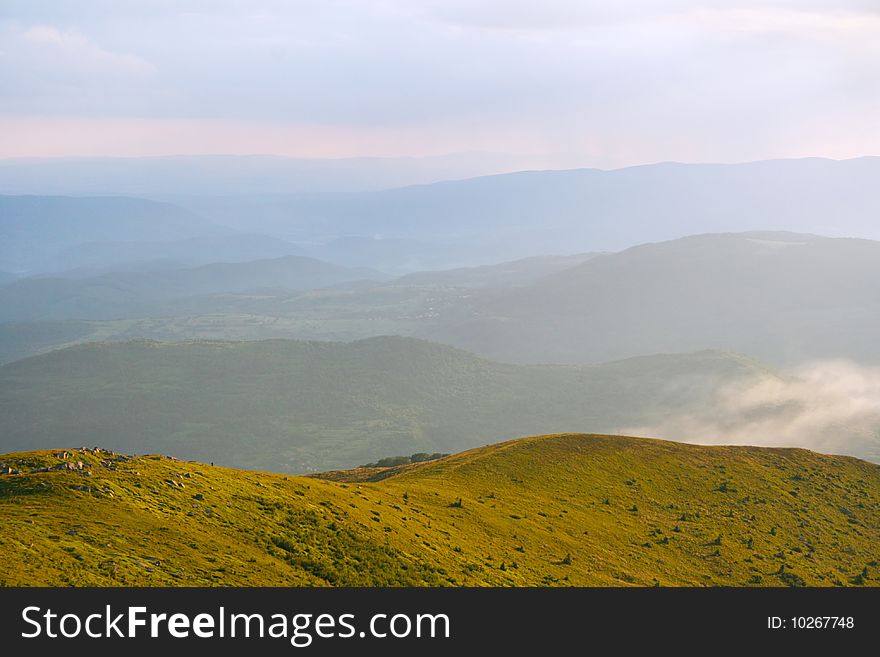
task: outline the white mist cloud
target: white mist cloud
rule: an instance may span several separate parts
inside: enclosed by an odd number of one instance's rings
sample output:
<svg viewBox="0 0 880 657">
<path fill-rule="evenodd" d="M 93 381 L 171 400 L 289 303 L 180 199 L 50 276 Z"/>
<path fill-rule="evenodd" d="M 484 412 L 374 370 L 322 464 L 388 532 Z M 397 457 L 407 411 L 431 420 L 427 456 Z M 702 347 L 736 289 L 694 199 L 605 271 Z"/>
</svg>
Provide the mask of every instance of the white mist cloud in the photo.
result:
<svg viewBox="0 0 880 657">
<path fill-rule="evenodd" d="M 704 444 L 737 444 L 802 447 L 825 453 L 855 454 L 876 460 L 880 457 L 880 368 L 860 366 L 850 361 L 835 360 L 808 363 L 798 368 L 791 377 L 768 376 L 721 387 L 704 409 L 698 412 L 676 415 L 673 408 L 668 418 L 654 425 L 629 427 L 622 432 L 634 435 L 645 435 Z"/>
</svg>

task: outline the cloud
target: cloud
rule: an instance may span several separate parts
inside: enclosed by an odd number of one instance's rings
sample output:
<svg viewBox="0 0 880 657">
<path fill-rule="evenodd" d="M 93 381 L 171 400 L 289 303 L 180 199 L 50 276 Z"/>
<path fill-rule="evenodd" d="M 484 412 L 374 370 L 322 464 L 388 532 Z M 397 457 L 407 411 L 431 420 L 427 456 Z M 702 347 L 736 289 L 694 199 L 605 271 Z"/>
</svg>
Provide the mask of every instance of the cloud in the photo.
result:
<svg viewBox="0 0 880 657">
<path fill-rule="evenodd" d="M 705 408 L 695 413 L 677 414 L 673 411 L 666 419 L 651 425 L 627 427 L 622 433 L 653 436 L 704 444 L 738 444 L 803 447 L 826 453 L 854 453 L 880 461 L 880 368 L 860 366 L 850 361 L 834 360 L 808 363 L 798 368 L 791 377 L 770 376 L 720 387 Z"/>
<path fill-rule="evenodd" d="M 75 28 L 62 29 L 49 25 L 37 25 L 22 30 L 21 35 L 27 43 L 50 51 L 60 58 L 55 65 L 76 66 L 94 73 L 121 73 L 139 75 L 151 75 L 157 72 L 156 67 L 145 59 L 129 54 L 113 52 L 100 47 L 92 42 L 83 34 Z"/>
<path fill-rule="evenodd" d="M 278 144 L 292 143 L 279 132 L 316 125 L 337 144 L 354 132 L 376 145 L 375 156 L 399 154 L 400 147 L 383 136 L 406 133 L 411 155 L 435 153 L 439 140 L 450 144 L 446 150 L 482 150 L 510 137 L 503 151 L 544 155 L 561 166 L 615 167 L 660 160 L 734 161 L 815 155 L 840 158 L 880 152 L 880 22 L 875 0 L 634 0 L 627 2 L 488 0 L 338 0 L 322 2 L 299 0 L 157 0 L 149 3 L 118 0 L 48 3 L 7 0 L 0 10 L 0 114 L 18 119 L 129 121 L 135 140 L 145 120 L 251 123 L 256 134 L 278 129 Z M 149 146 L 183 153 L 186 144 L 170 140 Z M 216 149 L 239 153 L 241 139 L 223 149 L 221 132 Z"/>
<path fill-rule="evenodd" d="M 869 0 L 741 0 L 734 2 L 727 0 L 625 0 L 618 2 L 593 2 L 582 0 L 544 0 L 538 9 L 531 0 L 483 0 L 479 2 L 464 0 L 437 0 L 415 4 L 426 15 L 438 20 L 462 27 L 532 32 L 589 30 L 634 24 L 667 23 L 671 21 L 718 18 L 725 29 L 766 31 L 778 28 L 788 29 L 804 23 L 815 24 L 818 20 L 826 29 L 846 24 L 851 26 L 880 16 L 880 7 Z"/>
</svg>

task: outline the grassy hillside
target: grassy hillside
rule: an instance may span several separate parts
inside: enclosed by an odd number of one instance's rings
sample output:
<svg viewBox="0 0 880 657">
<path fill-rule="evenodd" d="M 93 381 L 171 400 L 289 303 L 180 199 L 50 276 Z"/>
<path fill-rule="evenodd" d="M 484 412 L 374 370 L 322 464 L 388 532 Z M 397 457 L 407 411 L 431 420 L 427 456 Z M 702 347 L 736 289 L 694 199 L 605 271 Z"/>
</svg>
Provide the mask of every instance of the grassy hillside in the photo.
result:
<svg viewBox="0 0 880 657">
<path fill-rule="evenodd" d="M 524 439 L 477 449 L 436 461 L 396 469 L 330 473 L 330 480 L 231 470 L 157 456 L 128 457 L 102 451 L 38 452 L 0 456 L 0 508 L 5 530 L 0 537 L 0 584 L 101 586 L 278 585 L 555 585 L 832 586 L 880 584 L 880 466 L 844 457 L 825 456 L 802 450 L 696 446 L 634 438 L 568 434 Z"/>
<path fill-rule="evenodd" d="M 356 466 L 384 457 L 422 452 L 454 452 L 495 441 L 547 431 L 619 431 L 622 427 L 648 425 L 674 413 L 703 408 L 720 386 L 775 376 L 758 363 L 738 355 L 718 352 L 647 357 L 594 366 L 518 366 L 491 362 L 452 348 L 411 339 L 386 337 L 351 343 L 298 342 L 294 341 L 85 344 L 0 366 L 0 452 L 97 444 L 126 453 L 157 452 L 237 467 L 287 472 L 305 472 Z"/>
</svg>

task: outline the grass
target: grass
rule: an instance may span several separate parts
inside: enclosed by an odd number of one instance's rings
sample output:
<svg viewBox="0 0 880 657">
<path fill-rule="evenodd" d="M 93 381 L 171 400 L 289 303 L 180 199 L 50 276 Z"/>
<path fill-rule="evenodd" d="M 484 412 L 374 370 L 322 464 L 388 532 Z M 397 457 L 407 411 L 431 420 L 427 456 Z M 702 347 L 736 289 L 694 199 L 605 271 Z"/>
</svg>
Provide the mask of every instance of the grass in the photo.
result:
<svg viewBox="0 0 880 657">
<path fill-rule="evenodd" d="M 268 585 L 565 586 L 571 585 L 706 586 L 862 586 L 880 584 L 880 466 L 846 457 L 820 455 L 805 450 L 698 446 L 626 437 L 566 434 L 523 439 L 476 449 L 439 460 L 387 469 L 370 468 L 303 478 L 234 470 L 158 456 L 127 457 L 102 451 L 34 452 L 0 456 L 0 477 L 0 512 L 5 530 L 0 537 L 0 583 L 7 585 L 136 586 Z M 82 462 L 82 469 L 54 469 L 64 462 Z"/>
</svg>

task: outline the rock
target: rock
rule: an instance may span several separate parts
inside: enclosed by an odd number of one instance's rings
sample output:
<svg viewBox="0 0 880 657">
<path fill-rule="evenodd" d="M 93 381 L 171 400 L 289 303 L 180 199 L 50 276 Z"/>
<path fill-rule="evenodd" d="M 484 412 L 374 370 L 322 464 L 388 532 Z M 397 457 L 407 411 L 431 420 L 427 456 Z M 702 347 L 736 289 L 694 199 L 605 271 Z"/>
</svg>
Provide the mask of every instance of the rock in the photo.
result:
<svg viewBox="0 0 880 657">
<path fill-rule="evenodd" d="M 204 495 L 200 493 L 198 493 L 193 496 L 193 500 L 194 499 L 201 501 L 204 500 Z"/>
</svg>

